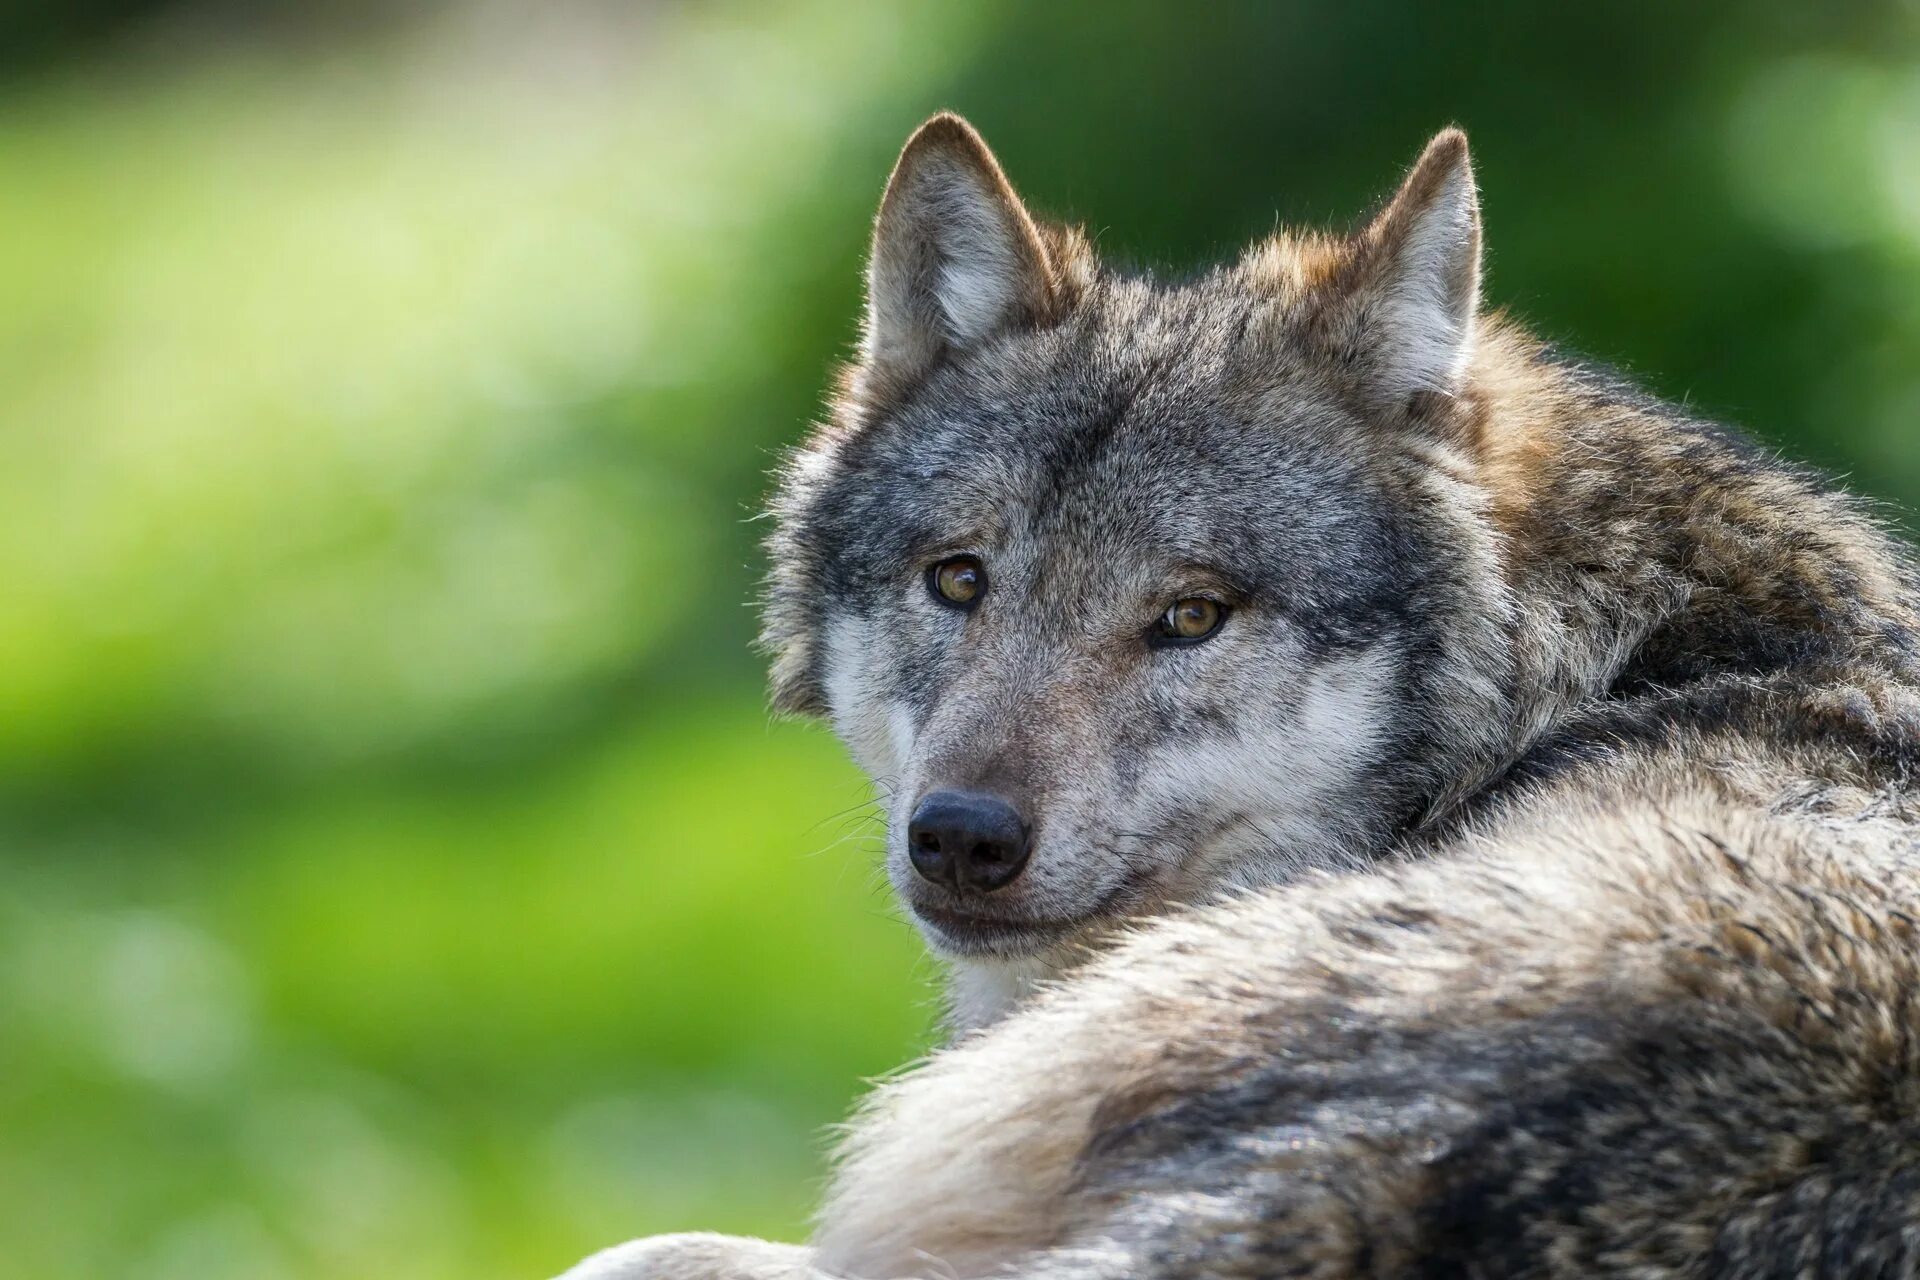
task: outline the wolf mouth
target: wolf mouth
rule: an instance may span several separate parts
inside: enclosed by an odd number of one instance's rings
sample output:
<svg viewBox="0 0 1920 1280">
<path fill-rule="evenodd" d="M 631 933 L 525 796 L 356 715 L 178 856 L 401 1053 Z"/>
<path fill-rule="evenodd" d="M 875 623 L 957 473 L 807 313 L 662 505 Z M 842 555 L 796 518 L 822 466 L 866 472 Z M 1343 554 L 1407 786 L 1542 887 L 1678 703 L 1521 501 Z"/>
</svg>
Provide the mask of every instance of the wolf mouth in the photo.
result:
<svg viewBox="0 0 1920 1280">
<path fill-rule="evenodd" d="M 1028 957 L 1070 941 L 1096 927 L 1120 922 L 1144 905 L 1153 876 L 1146 869 L 1137 869 L 1109 894 L 1086 911 L 1069 917 L 1031 917 L 969 913 L 912 901 L 907 906 L 920 923 L 929 928 L 939 949 L 953 956 L 973 956 L 1012 959 Z"/>
<path fill-rule="evenodd" d="M 1108 914 L 1104 910 L 1070 918 L 1037 919 L 969 914 L 916 903 L 909 908 L 920 923 L 931 928 L 941 949 L 953 955 L 990 956 L 1013 958 L 1030 955 L 1062 942 Z"/>
</svg>

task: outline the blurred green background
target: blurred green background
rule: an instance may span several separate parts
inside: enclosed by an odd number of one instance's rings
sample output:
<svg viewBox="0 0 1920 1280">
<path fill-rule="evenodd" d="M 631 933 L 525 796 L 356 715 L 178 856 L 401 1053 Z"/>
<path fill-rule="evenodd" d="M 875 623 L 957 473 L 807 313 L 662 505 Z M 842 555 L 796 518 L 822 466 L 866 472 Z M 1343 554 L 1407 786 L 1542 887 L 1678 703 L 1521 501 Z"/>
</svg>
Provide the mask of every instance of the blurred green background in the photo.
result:
<svg viewBox="0 0 1920 1280">
<path fill-rule="evenodd" d="M 1388 187 L 1439 124 L 1469 127 L 1484 187 L 1493 300 L 1656 386 L 1907 506 L 1920 502 L 1920 15 L 1915 3 L 1145 5 L 189 4 L 96 2 L 0 8 L 0 1274 L 178 1280 L 541 1278 L 599 1244 L 690 1226 L 797 1236 L 818 1186 L 822 1126 L 931 1037 L 932 973 L 883 892 L 865 786 L 821 728 L 766 723 L 751 638 L 757 507 L 775 450 L 801 433 L 855 331 L 862 240 L 893 151 L 922 115 L 948 105 L 972 115 L 1037 208 L 1088 220 L 1108 254 L 1180 270 L 1285 220 L 1346 220 Z"/>
</svg>

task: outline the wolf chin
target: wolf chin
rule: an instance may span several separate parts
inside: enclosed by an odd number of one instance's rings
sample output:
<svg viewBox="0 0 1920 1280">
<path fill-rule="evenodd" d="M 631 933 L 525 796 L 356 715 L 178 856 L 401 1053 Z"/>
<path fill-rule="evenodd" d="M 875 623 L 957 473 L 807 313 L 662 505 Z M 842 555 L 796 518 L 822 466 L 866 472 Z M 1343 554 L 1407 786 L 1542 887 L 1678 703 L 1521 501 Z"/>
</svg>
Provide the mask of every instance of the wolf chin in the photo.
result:
<svg viewBox="0 0 1920 1280">
<path fill-rule="evenodd" d="M 1552 350 L 1479 304 L 1481 218 L 1464 136 L 1442 132 L 1379 214 L 1352 235 L 1281 233 L 1200 278 L 1172 283 L 1104 267 L 1079 232 L 1031 217 L 972 128 L 941 115 L 907 143 L 876 220 L 865 338 L 826 423 L 789 463 L 778 494 L 765 634 L 780 709 L 826 716 L 889 798 L 888 872 L 906 908 L 951 967 L 956 1043 L 875 1094 L 847 1140 L 813 1244 L 803 1247 L 696 1234 L 633 1242 L 582 1264 L 577 1277 L 1712 1277 L 1920 1275 L 1920 877 L 1912 778 L 1920 747 L 1915 581 L 1900 549 L 1852 500 L 1742 441 Z"/>
</svg>

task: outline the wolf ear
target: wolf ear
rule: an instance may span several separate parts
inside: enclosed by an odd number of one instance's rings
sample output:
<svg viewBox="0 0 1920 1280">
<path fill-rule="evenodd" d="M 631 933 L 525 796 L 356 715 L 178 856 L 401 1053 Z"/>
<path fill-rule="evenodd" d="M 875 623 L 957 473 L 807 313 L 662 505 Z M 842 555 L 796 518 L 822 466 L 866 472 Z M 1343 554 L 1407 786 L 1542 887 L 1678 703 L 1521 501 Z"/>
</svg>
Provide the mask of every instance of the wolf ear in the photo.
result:
<svg viewBox="0 0 1920 1280">
<path fill-rule="evenodd" d="M 974 344 L 1005 327 L 1046 317 L 1057 298 L 1046 243 L 979 134 L 960 116 L 943 112 L 926 121 L 907 142 L 895 166 L 878 214 L 868 271 L 868 305 L 863 351 L 867 366 L 904 379 L 930 368 L 944 353 Z"/>
<path fill-rule="evenodd" d="M 1477 194 L 1464 132 L 1450 127 L 1433 138 L 1390 203 L 1360 235 L 1362 269 L 1358 300 L 1364 307 L 1366 338 L 1380 391 L 1400 400 L 1416 391 L 1455 392 L 1472 353 L 1479 288 L 1482 237 Z"/>
</svg>

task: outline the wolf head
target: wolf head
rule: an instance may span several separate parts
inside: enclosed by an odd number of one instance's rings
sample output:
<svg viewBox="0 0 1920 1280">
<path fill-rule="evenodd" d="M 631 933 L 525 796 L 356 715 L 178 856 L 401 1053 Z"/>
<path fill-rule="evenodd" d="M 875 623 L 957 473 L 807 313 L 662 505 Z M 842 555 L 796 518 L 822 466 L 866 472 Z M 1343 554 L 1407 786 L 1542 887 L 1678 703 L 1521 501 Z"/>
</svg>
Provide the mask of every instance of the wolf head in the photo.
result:
<svg viewBox="0 0 1920 1280">
<path fill-rule="evenodd" d="M 934 950 L 955 962 L 959 1022 L 990 1018 L 1032 979 L 1058 970 L 1117 921 L 1316 869 L 1358 866 L 1447 797 L 1497 715 L 1505 657 L 1496 532 L 1475 477 L 1474 361 L 1481 225 L 1464 135 L 1436 136 L 1385 210 L 1351 237 L 1280 234 L 1198 278 L 1173 284 L 1104 269 L 1079 233 L 1033 219 L 974 130 L 945 114 L 926 123 L 905 146 L 877 215 L 864 339 L 827 422 L 788 462 L 775 503 L 765 630 L 778 708 L 825 715 L 888 799 L 887 874 Z"/>
</svg>

